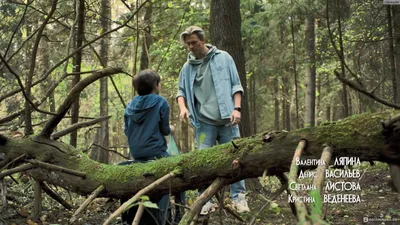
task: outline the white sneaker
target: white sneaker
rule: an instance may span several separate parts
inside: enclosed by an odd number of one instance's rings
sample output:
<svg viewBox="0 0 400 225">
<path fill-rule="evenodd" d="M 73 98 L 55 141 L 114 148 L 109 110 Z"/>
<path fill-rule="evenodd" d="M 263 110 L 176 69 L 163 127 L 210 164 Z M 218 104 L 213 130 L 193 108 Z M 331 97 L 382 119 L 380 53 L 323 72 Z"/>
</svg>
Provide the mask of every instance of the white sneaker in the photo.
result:
<svg viewBox="0 0 400 225">
<path fill-rule="evenodd" d="M 236 210 L 239 213 L 243 213 L 250 212 L 250 210 L 248 206 L 247 202 L 245 198 L 245 194 L 243 193 L 239 193 L 237 198 L 236 198 L 232 200 L 233 204 L 233 206 Z"/>
<path fill-rule="evenodd" d="M 215 204 L 210 201 L 208 201 L 202 208 L 200 214 L 201 215 L 206 215 L 215 210 Z"/>
</svg>

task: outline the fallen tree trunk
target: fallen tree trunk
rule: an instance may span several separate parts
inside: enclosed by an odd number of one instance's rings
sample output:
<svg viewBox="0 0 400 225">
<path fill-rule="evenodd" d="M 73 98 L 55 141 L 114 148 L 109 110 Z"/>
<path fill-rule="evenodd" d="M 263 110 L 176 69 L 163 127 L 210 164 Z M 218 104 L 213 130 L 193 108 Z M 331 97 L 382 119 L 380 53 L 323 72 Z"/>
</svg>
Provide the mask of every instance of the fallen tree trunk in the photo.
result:
<svg viewBox="0 0 400 225">
<path fill-rule="evenodd" d="M 269 175 L 275 175 L 288 171 L 298 142 L 302 139 L 307 140 L 307 147 L 301 159 L 319 159 L 325 143 L 334 149 L 332 162 L 337 157 L 358 157 L 362 161 L 380 161 L 400 164 L 399 155 L 400 135 L 394 130 L 383 132 L 381 121 L 388 119 L 394 115 L 395 111 L 376 114 L 366 114 L 353 116 L 339 122 L 326 124 L 313 128 L 306 128 L 291 132 L 279 132 L 264 134 L 260 134 L 215 147 L 143 164 L 139 163 L 127 166 L 107 165 L 98 163 L 90 159 L 85 154 L 66 144 L 38 136 L 13 140 L 0 139 L 0 153 L 4 153 L 3 161 L 9 161 L 25 154 L 25 161 L 14 164 L 14 168 L 33 159 L 49 163 L 85 174 L 84 178 L 61 171 L 43 167 L 35 167 L 27 172 L 36 180 L 59 186 L 82 195 L 88 195 L 102 184 L 106 189 L 98 196 L 119 198 L 132 196 L 137 192 L 164 175 L 174 170 L 180 171 L 180 175 L 152 190 L 148 196 L 159 196 L 169 192 L 170 187 L 175 191 L 194 189 L 207 186 L 218 177 L 226 179 L 231 183 L 245 178 L 258 177 L 267 169 Z M 235 159 L 239 161 L 239 168 L 232 169 L 232 163 Z"/>
</svg>

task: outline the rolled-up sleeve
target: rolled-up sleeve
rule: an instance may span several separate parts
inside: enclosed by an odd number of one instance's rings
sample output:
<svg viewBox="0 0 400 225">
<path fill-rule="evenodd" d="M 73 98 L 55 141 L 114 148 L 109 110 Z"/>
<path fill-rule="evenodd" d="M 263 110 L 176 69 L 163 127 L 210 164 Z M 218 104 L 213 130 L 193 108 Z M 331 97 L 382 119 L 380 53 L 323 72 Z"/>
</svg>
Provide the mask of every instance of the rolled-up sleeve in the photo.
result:
<svg viewBox="0 0 400 225">
<path fill-rule="evenodd" d="M 180 72 L 180 73 L 178 81 L 178 92 L 176 98 L 176 102 L 178 97 L 184 97 L 186 99 L 185 82 L 185 77 L 183 71 L 184 70 L 183 68 Z"/>
<path fill-rule="evenodd" d="M 229 66 L 230 77 L 231 83 L 231 95 L 233 96 L 235 93 L 240 92 L 244 95 L 244 90 L 241 84 L 239 76 L 235 63 L 233 59 L 230 55 L 228 55 L 229 59 L 228 58 L 229 62 L 228 64 Z"/>
</svg>

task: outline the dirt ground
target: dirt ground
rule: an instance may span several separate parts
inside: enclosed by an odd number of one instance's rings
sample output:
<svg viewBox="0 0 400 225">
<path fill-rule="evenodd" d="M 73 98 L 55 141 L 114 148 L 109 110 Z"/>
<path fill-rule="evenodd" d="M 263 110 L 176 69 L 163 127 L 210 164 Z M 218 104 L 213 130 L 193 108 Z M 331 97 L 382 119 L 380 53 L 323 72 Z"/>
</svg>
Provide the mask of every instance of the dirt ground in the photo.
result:
<svg viewBox="0 0 400 225">
<path fill-rule="evenodd" d="M 364 163 L 359 168 L 363 173 L 360 179 L 348 179 L 359 182 L 361 191 L 349 191 L 349 193 L 359 194 L 361 199 L 361 203 L 353 204 L 347 204 L 341 203 L 324 205 L 323 210 L 326 216 L 326 220 L 331 224 L 337 225 L 344 224 L 348 225 L 365 224 L 400 224 L 400 194 L 392 191 L 391 187 L 388 185 L 389 179 L 388 167 L 382 163 L 377 163 L 374 167 Z M 226 211 L 217 208 L 215 212 L 211 213 L 208 219 L 208 224 L 213 225 L 222 224 L 226 225 L 243 224 L 249 224 L 254 220 L 253 224 L 262 225 L 292 225 L 296 224 L 296 219 L 293 215 L 289 206 L 286 192 L 282 193 L 274 202 L 269 201 L 273 192 L 280 187 L 279 183 L 275 177 L 264 179 L 249 179 L 246 184 L 248 189 L 247 197 L 251 212 L 240 216 L 247 222 L 241 222 Z M 1 211 L 0 218 L 0 225 L 7 224 L 27 224 L 31 225 L 38 224 L 48 225 L 55 224 L 67 224 L 73 212 L 65 209 L 56 202 L 46 195 L 44 195 L 43 212 L 40 220 L 34 221 L 30 218 L 33 207 L 33 182 L 26 179 L 24 183 L 20 181 L 18 185 L 13 185 L 9 191 L 7 196 L 12 196 L 15 200 L 9 201 L 9 205 L 6 210 Z M 112 206 L 106 204 L 107 199 L 96 199 L 94 203 L 90 205 L 81 217 L 75 224 L 90 225 L 102 224 L 107 216 L 119 206 L 118 202 Z M 85 198 L 66 191 L 59 188 L 57 191 L 62 194 L 65 199 L 72 204 L 75 209 L 85 200 Z M 341 178 L 334 181 L 346 181 L 347 179 Z M 266 205 L 262 211 L 259 211 L 263 205 Z M 367 218 L 369 222 L 364 222 Z M 118 224 L 117 220 L 114 224 Z"/>
</svg>

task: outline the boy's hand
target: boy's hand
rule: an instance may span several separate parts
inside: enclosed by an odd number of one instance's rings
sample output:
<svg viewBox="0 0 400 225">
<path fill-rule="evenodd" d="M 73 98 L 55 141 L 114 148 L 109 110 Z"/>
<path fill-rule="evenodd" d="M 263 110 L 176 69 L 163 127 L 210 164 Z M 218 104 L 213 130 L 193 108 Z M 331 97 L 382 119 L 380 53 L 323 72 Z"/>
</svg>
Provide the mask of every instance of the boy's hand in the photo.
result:
<svg viewBox="0 0 400 225">
<path fill-rule="evenodd" d="M 175 129 L 173 125 L 169 125 L 170 127 L 171 133 L 174 133 Z"/>
<path fill-rule="evenodd" d="M 189 117 L 189 113 L 187 108 L 185 107 L 183 107 L 180 111 L 180 119 L 181 121 L 185 119 L 188 119 Z"/>
</svg>

